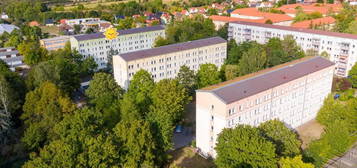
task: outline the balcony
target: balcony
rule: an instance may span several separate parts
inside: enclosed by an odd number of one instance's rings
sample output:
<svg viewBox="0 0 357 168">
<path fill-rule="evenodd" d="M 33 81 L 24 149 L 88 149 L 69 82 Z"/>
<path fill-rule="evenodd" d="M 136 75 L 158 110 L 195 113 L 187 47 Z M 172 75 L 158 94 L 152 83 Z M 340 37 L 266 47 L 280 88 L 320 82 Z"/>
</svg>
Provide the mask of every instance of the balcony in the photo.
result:
<svg viewBox="0 0 357 168">
<path fill-rule="evenodd" d="M 342 50 L 349 50 L 349 48 L 350 44 L 348 43 L 340 43 L 339 45 Z"/>
</svg>

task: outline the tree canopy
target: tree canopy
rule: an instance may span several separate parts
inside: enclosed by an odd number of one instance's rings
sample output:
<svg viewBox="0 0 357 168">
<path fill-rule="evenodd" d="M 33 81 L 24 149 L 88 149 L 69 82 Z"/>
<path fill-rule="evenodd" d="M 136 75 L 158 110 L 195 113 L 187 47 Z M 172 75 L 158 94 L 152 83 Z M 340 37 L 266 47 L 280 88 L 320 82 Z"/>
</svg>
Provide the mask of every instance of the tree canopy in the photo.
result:
<svg viewBox="0 0 357 168">
<path fill-rule="evenodd" d="M 166 38 L 156 42 L 155 46 L 159 46 L 164 45 L 176 43 L 190 41 L 196 40 L 204 38 L 216 36 L 215 26 L 212 21 L 211 19 L 207 19 L 200 15 L 196 15 L 192 18 L 185 18 L 181 21 L 176 21 L 169 24 L 166 28 Z"/>
<path fill-rule="evenodd" d="M 276 148 L 276 152 L 277 156 L 281 157 L 286 156 L 293 157 L 301 153 L 300 149 L 301 143 L 298 138 L 298 135 L 294 132 L 285 126 L 284 123 L 278 120 L 271 120 L 266 122 L 259 125 L 259 129 L 261 130 L 263 136 L 268 140 L 275 144 Z"/>
<path fill-rule="evenodd" d="M 202 64 L 199 69 L 197 73 L 197 82 L 198 88 L 201 88 L 221 82 L 220 75 L 220 74 L 217 67 L 213 64 Z"/>
<path fill-rule="evenodd" d="M 223 168 L 234 167 L 240 168 L 249 167 L 255 167 L 268 168 L 277 167 L 277 163 L 274 144 L 266 140 L 259 135 L 259 129 L 246 125 L 239 125 L 234 128 L 225 128 L 219 135 L 215 149 L 217 153 L 217 157 L 215 161 L 216 165 Z"/>
<path fill-rule="evenodd" d="M 120 118 L 119 103 L 123 96 L 124 92 L 124 90 L 115 82 L 114 78 L 111 74 L 103 73 L 96 73 L 93 77 L 93 78 L 90 82 L 89 86 L 85 93 L 88 98 L 89 98 L 89 102 L 96 108 L 96 110 L 103 113 L 105 124 L 111 128 L 115 126 L 117 122 L 119 122 Z"/>
<path fill-rule="evenodd" d="M 160 144 L 164 147 L 165 151 L 171 149 L 172 145 L 172 132 L 175 126 L 182 118 L 184 111 L 185 105 L 189 102 L 190 98 L 188 95 L 187 91 L 183 86 L 179 84 L 177 80 L 169 79 L 163 79 L 157 83 L 151 94 L 152 100 L 152 104 L 150 107 L 150 111 L 148 115 L 148 119 L 154 126 L 157 130 L 158 136 L 156 137 L 160 137 L 161 142 Z"/>
<path fill-rule="evenodd" d="M 23 107 L 23 114 L 21 115 L 21 119 L 24 120 L 25 126 L 25 132 L 22 140 L 25 144 L 27 148 L 31 150 L 35 150 L 41 147 L 54 137 L 53 132 L 53 128 L 56 123 L 61 121 L 66 114 L 70 114 L 75 110 L 75 106 L 67 96 L 59 89 L 53 83 L 45 82 L 32 92 L 27 93 L 24 106 Z"/>
</svg>

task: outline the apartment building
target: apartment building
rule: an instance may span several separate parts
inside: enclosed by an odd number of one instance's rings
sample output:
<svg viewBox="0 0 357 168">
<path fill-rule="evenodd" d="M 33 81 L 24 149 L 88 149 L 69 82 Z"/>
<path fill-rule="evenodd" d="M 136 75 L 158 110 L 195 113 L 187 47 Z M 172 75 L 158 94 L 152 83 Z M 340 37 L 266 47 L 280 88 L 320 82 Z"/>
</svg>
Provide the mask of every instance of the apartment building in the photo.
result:
<svg viewBox="0 0 357 168">
<path fill-rule="evenodd" d="M 135 73 L 141 69 L 143 69 L 151 73 L 154 80 L 157 81 L 168 78 L 175 78 L 178 73 L 181 66 L 185 65 L 196 72 L 201 64 L 210 63 L 215 64 L 218 68 L 223 64 L 227 54 L 227 41 L 219 37 L 212 37 L 193 41 L 175 44 L 133 52 L 120 54 L 113 57 L 113 64 L 114 76 L 117 83 L 124 88 L 128 88 L 130 81 Z"/>
<path fill-rule="evenodd" d="M 98 65 L 98 69 L 105 68 L 107 64 L 107 60 L 110 50 L 113 49 L 116 53 L 120 54 L 135 51 L 151 48 L 153 47 L 156 38 L 160 36 L 165 38 L 165 27 L 161 25 L 157 26 L 138 28 L 123 30 L 118 31 L 119 34 L 117 38 L 113 40 L 106 39 L 103 33 L 97 33 L 81 35 L 73 36 L 70 39 L 72 49 L 76 49 L 81 54 L 85 57 L 93 57 Z"/>
<path fill-rule="evenodd" d="M 23 67 L 27 66 L 23 63 L 23 56 L 20 55 L 18 51 L 13 47 L 9 47 L 5 48 L 0 48 L 0 59 L 2 60 L 9 66 L 10 70 L 15 71 L 15 68 L 18 67 Z"/>
<path fill-rule="evenodd" d="M 61 49 L 65 47 L 66 43 L 70 41 L 70 36 L 58 36 L 60 37 L 55 37 L 51 38 L 43 39 L 40 40 L 40 45 L 50 51 L 55 50 Z"/>
<path fill-rule="evenodd" d="M 349 71 L 357 60 L 357 35 L 348 34 L 344 33 L 330 32 L 325 31 L 308 29 L 291 27 L 256 23 L 247 22 L 239 21 L 229 23 L 229 28 L 228 33 L 229 39 L 235 39 L 237 43 L 241 43 L 245 41 L 256 41 L 259 43 L 263 44 L 269 41 L 269 39 L 274 37 L 282 39 L 286 36 L 289 35 L 293 36 L 298 45 L 305 51 L 314 51 L 319 54 L 326 52 L 329 56 L 329 60 L 335 63 L 336 67 L 335 74 L 342 77 L 346 77 Z"/>
<path fill-rule="evenodd" d="M 256 126 L 268 120 L 277 119 L 284 122 L 291 128 L 295 128 L 316 117 L 318 111 L 323 104 L 324 100 L 331 90 L 334 67 L 334 63 L 322 57 L 305 57 L 305 58 L 287 63 L 228 81 L 202 89 L 196 91 L 196 140 L 197 146 L 203 155 L 215 157 L 216 153 L 214 150 L 219 133 L 225 128 L 233 128 L 237 125 L 242 124 Z"/>
</svg>

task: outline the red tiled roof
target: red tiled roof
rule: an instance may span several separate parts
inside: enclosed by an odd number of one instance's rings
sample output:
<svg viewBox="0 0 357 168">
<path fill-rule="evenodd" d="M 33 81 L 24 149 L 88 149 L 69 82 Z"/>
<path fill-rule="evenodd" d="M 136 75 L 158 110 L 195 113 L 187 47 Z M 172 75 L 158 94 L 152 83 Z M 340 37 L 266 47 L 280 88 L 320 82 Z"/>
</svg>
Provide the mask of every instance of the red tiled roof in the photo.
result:
<svg viewBox="0 0 357 168">
<path fill-rule="evenodd" d="M 261 23 L 265 23 L 266 19 L 245 19 L 232 17 L 226 16 L 213 15 L 209 17 L 212 21 L 219 21 L 229 23 L 227 22 L 242 21 L 250 22 Z"/>
<path fill-rule="evenodd" d="M 297 28 L 288 26 L 284 26 L 267 24 L 255 23 L 251 22 L 239 21 L 234 21 L 230 23 L 233 23 L 253 26 L 262 27 L 276 29 L 291 31 L 293 31 L 307 33 L 321 35 L 338 37 L 343 38 L 353 39 L 357 40 L 357 35 L 345 33 L 332 32 L 326 31 L 309 29 L 301 28 Z"/>
<path fill-rule="evenodd" d="M 261 17 L 261 19 L 270 20 L 274 23 L 280 22 L 293 20 L 293 18 L 285 14 L 280 14 L 264 12 L 260 12 L 257 8 L 241 8 L 243 9 L 238 9 L 234 10 L 231 14 L 237 14 L 246 16 Z"/>
<path fill-rule="evenodd" d="M 331 10 L 335 12 L 337 12 L 341 10 L 342 9 L 342 5 L 340 4 L 320 4 L 315 3 L 311 4 L 294 4 L 284 5 L 278 8 L 278 9 L 290 14 L 296 14 L 297 12 L 296 8 L 299 6 L 302 8 L 305 13 L 307 13 L 318 12 L 322 14 L 326 14 Z"/>
<path fill-rule="evenodd" d="M 333 17 L 329 16 L 328 17 L 318 18 L 317 19 L 307 20 L 295 23 L 291 25 L 292 27 L 301 28 L 310 28 L 311 25 L 324 25 L 324 24 L 326 25 L 335 23 L 336 20 Z"/>
</svg>

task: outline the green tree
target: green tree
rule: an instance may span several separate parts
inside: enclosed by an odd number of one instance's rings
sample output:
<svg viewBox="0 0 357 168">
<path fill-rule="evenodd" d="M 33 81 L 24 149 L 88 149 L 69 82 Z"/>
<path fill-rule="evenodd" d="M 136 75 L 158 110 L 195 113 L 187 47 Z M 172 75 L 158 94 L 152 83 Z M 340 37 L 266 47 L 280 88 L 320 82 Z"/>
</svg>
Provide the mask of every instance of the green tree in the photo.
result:
<svg viewBox="0 0 357 168">
<path fill-rule="evenodd" d="M 122 121 L 130 121 L 144 118 L 146 116 L 142 116 L 142 115 L 139 110 L 140 110 L 135 101 L 127 92 L 126 95 L 125 93 L 122 100 L 120 103 L 120 117 Z"/>
<path fill-rule="evenodd" d="M 22 140 L 25 144 L 27 148 L 31 150 L 35 150 L 47 143 L 54 137 L 53 132 L 53 128 L 56 123 L 62 120 L 65 115 L 71 113 L 75 110 L 75 106 L 67 96 L 53 84 L 48 82 L 45 82 L 32 92 L 27 93 L 24 106 L 23 107 L 23 113 L 21 117 L 25 124 L 25 132 Z"/>
<path fill-rule="evenodd" d="M 355 20 L 353 21 L 351 21 L 348 25 L 347 29 L 344 31 L 347 33 L 353 34 L 357 34 L 357 21 Z"/>
<path fill-rule="evenodd" d="M 336 23 L 334 26 L 333 30 L 337 32 L 344 32 L 351 31 L 351 29 L 348 30 L 349 27 L 353 28 L 353 23 L 351 22 L 355 21 L 356 16 L 356 8 L 352 7 L 351 5 L 343 4 L 343 8 L 338 14 L 334 15 L 335 20 L 336 18 Z"/>
<path fill-rule="evenodd" d="M 228 80 L 234 79 L 234 78 L 238 76 L 239 72 L 239 67 L 236 65 L 226 65 L 225 68 L 225 79 Z"/>
<path fill-rule="evenodd" d="M 201 88 L 221 82 L 220 75 L 220 74 L 217 68 L 214 64 L 202 64 L 199 69 L 197 73 L 197 82 L 198 88 Z"/>
<path fill-rule="evenodd" d="M 119 141 L 122 145 L 122 167 L 130 167 L 134 168 L 149 167 L 156 167 L 158 164 L 158 160 L 160 156 L 156 154 L 155 150 L 159 147 L 155 140 L 154 135 L 149 122 L 142 120 L 132 120 L 130 121 L 122 121 L 118 123 L 114 129 L 114 133 L 117 141 Z"/>
<path fill-rule="evenodd" d="M 155 86 L 155 84 L 150 73 L 144 70 L 139 70 L 139 71 L 135 73 L 130 83 L 128 90 L 128 94 L 134 99 L 139 111 L 142 116 L 146 116 L 146 115 L 149 110 L 148 108 L 152 103 L 151 96 L 150 98 L 151 93 Z"/>
<path fill-rule="evenodd" d="M 76 111 L 71 115 L 67 115 L 62 121 L 55 125 L 54 132 L 57 138 L 40 150 L 39 154 L 31 155 L 29 161 L 26 162 L 23 167 L 28 168 L 46 167 L 50 168 L 63 167 L 121 167 L 121 155 L 120 157 L 121 150 L 120 143 L 115 141 L 114 136 L 104 129 L 102 114 L 95 111 L 85 108 Z"/>
<path fill-rule="evenodd" d="M 197 87 L 196 78 L 195 72 L 188 67 L 184 65 L 182 66 L 181 66 L 177 76 L 176 78 L 180 84 L 184 86 L 187 90 L 189 94 L 189 95 L 193 96 Z"/>
<path fill-rule="evenodd" d="M 259 129 L 246 125 L 239 125 L 234 128 L 224 129 L 219 135 L 215 149 L 217 153 L 217 157 L 215 161 L 216 165 L 223 168 L 234 167 L 240 168 L 247 167 L 255 167 L 268 168 L 277 167 L 277 163 L 274 144 L 266 140 L 259 135 Z"/>
<path fill-rule="evenodd" d="M 217 35 L 223 38 L 224 39 L 228 39 L 228 24 L 227 22 L 224 26 L 220 27 L 217 31 Z"/>
<path fill-rule="evenodd" d="M 353 89 L 354 88 L 357 88 L 357 64 L 355 64 L 351 69 L 348 74 L 350 78 L 349 79 L 352 84 Z"/>
<path fill-rule="evenodd" d="M 201 15 L 197 15 L 192 18 L 183 18 L 185 19 L 179 21 L 175 21 L 169 24 L 166 28 L 166 38 L 164 39 L 168 40 L 164 43 L 161 42 L 161 44 L 171 44 L 181 42 L 191 41 L 200 39 L 210 37 L 216 36 L 215 26 L 212 21 L 211 19 L 205 18 Z M 158 43 L 154 46 L 159 46 Z"/>
<path fill-rule="evenodd" d="M 239 61 L 238 67 L 239 65 L 239 71 L 240 75 L 245 75 L 251 73 L 256 72 L 265 68 L 266 66 L 267 56 L 266 58 L 266 53 L 263 48 L 263 47 L 257 44 L 255 44 L 249 49 L 245 52 L 243 53 L 242 57 Z"/>
<path fill-rule="evenodd" d="M 29 88 L 32 89 L 39 86 L 43 83 L 47 81 L 49 81 L 55 84 L 68 94 L 71 94 L 75 89 L 79 88 L 80 84 L 79 75 L 78 65 L 76 63 L 72 62 L 68 59 L 64 58 L 62 56 L 58 57 L 57 57 L 53 60 L 42 62 L 32 68 L 28 76 L 26 81 Z"/>
<path fill-rule="evenodd" d="M 129 17 L 124 18 L 126 19 L 120 19 L 118 23 L 117 29 L 130 29 L 136 27 L 136 23 L 135 25 L 133 18 Z"/>
<path fill-rule="evenodd" d="M 282 157 L 284 156 L 293 157 L 301 153 L 300 149 L 301 143 L 298 138 L 298 135 L 294 132 L 285 126 L 284 123 L 278 120 L 271 120 L 260 124 L 259 128 L 261 131 L 263 136 L 268 140 L 275 144 L 276 148 L 276 152 L 277 156 Z"/>
<path fill-rule="evenodd" d="M 300 155 L 298 156 L 296 156 L 292 158 L 286 157 L 280 159 L 279 162 L 279 167 L 284 168 L 315 168 L 315 166 L 313 164 L 309 163 L 304 163 L 302 160 L 302 156 Z"/>
<path fill-rule="evenodd" d="M 250 41 L 248 42 L 244 42 L 238 45 L 234 39 L 232 39 L 228 42 L 227 49 L 227 58 L 225 62 L 227 64 L 238 64 L 238 63 L 242 56 L 244 52 L 245 52 L 249 49 L 254 45 L 257 43 L 255 42 Z"/>
<path fill-rule="evenodd" d="M 286 35 L 282 41 L 283 50 L 286 52 L 285 56 L 282 60 L 284 63 L 287 62 L 301 58 L 305 56 L 305 54 L 303 50 L 302 50 L 300 46 L 298 46 L 292 35 Z"/>
<path fill-rule="evenodd" d="M 24 56 L 24 62 L 29 65 L 34 65 L 39 63 L 39 62 L 48 60 L 48 55 L 47 50 L 41 47 L 40 46 L 38 42 L 22 42 L 18 47 L 19 53 Z"/>
<path fill-rule="evenodd" d="M 155 41 L 155 45 L 153 46 L 157 47 L 164 46 L 170 44 L 170 42 L 166 39 L 160 36 L 156 38 Z"/>
<path fill-rule="evenodd" d="M 172 132 L 175 126 L 178 122 L 182 120 L 185 105 L 189 102 L 190 98 L 184 86 L 180 85 L 177 80 L 167 79 L 163 79 L 157 83 L 151 94 L 152 100 L 152 104 L 150 107 L 150 111 L 148 115 L 148 120 L 153 124 L 156 129 L 156 137 L 160 139 L 160 143 L 165 151 L 171 149 L 172 145 Z"/>
<path fill-rule="evenodd" d="M 286 56 L 285 57 L 286 52 L 283 49 L 282 43 L 280 39 L 278 38 L 271 38 L 265 46 L 267 57 L 267 63 L 268 67 L 270 67 L 284 63 L 283 60 Z"/>
<path fill-rule="evenodd" d="M 119 122 L 120 117 L 119 106 L 119 102 L 122 98 L 124 93 L 124 90 L 115 82 L 114 78 L 111 74 L 103 73 L 96 73 L 93 77 L 93 78 L 90 82 L 89 87 L 86 91 L 85 93 L 88 98 L 89 98 L 89 102 L 94 105 L 95 109 L 103 113 L 104 119 L 107 125 L 111 128 L 115 126 L 117 122 Z"/>
<path fill-rule="evenodd" d="M 206 13 L 208 13 L 206 14 L 210 16 L 213 15 L 218 15 L 218 11 L 216 9 L 212 8 L 211 8 L 209 9 L 208 9 Z"/>
</svg>

